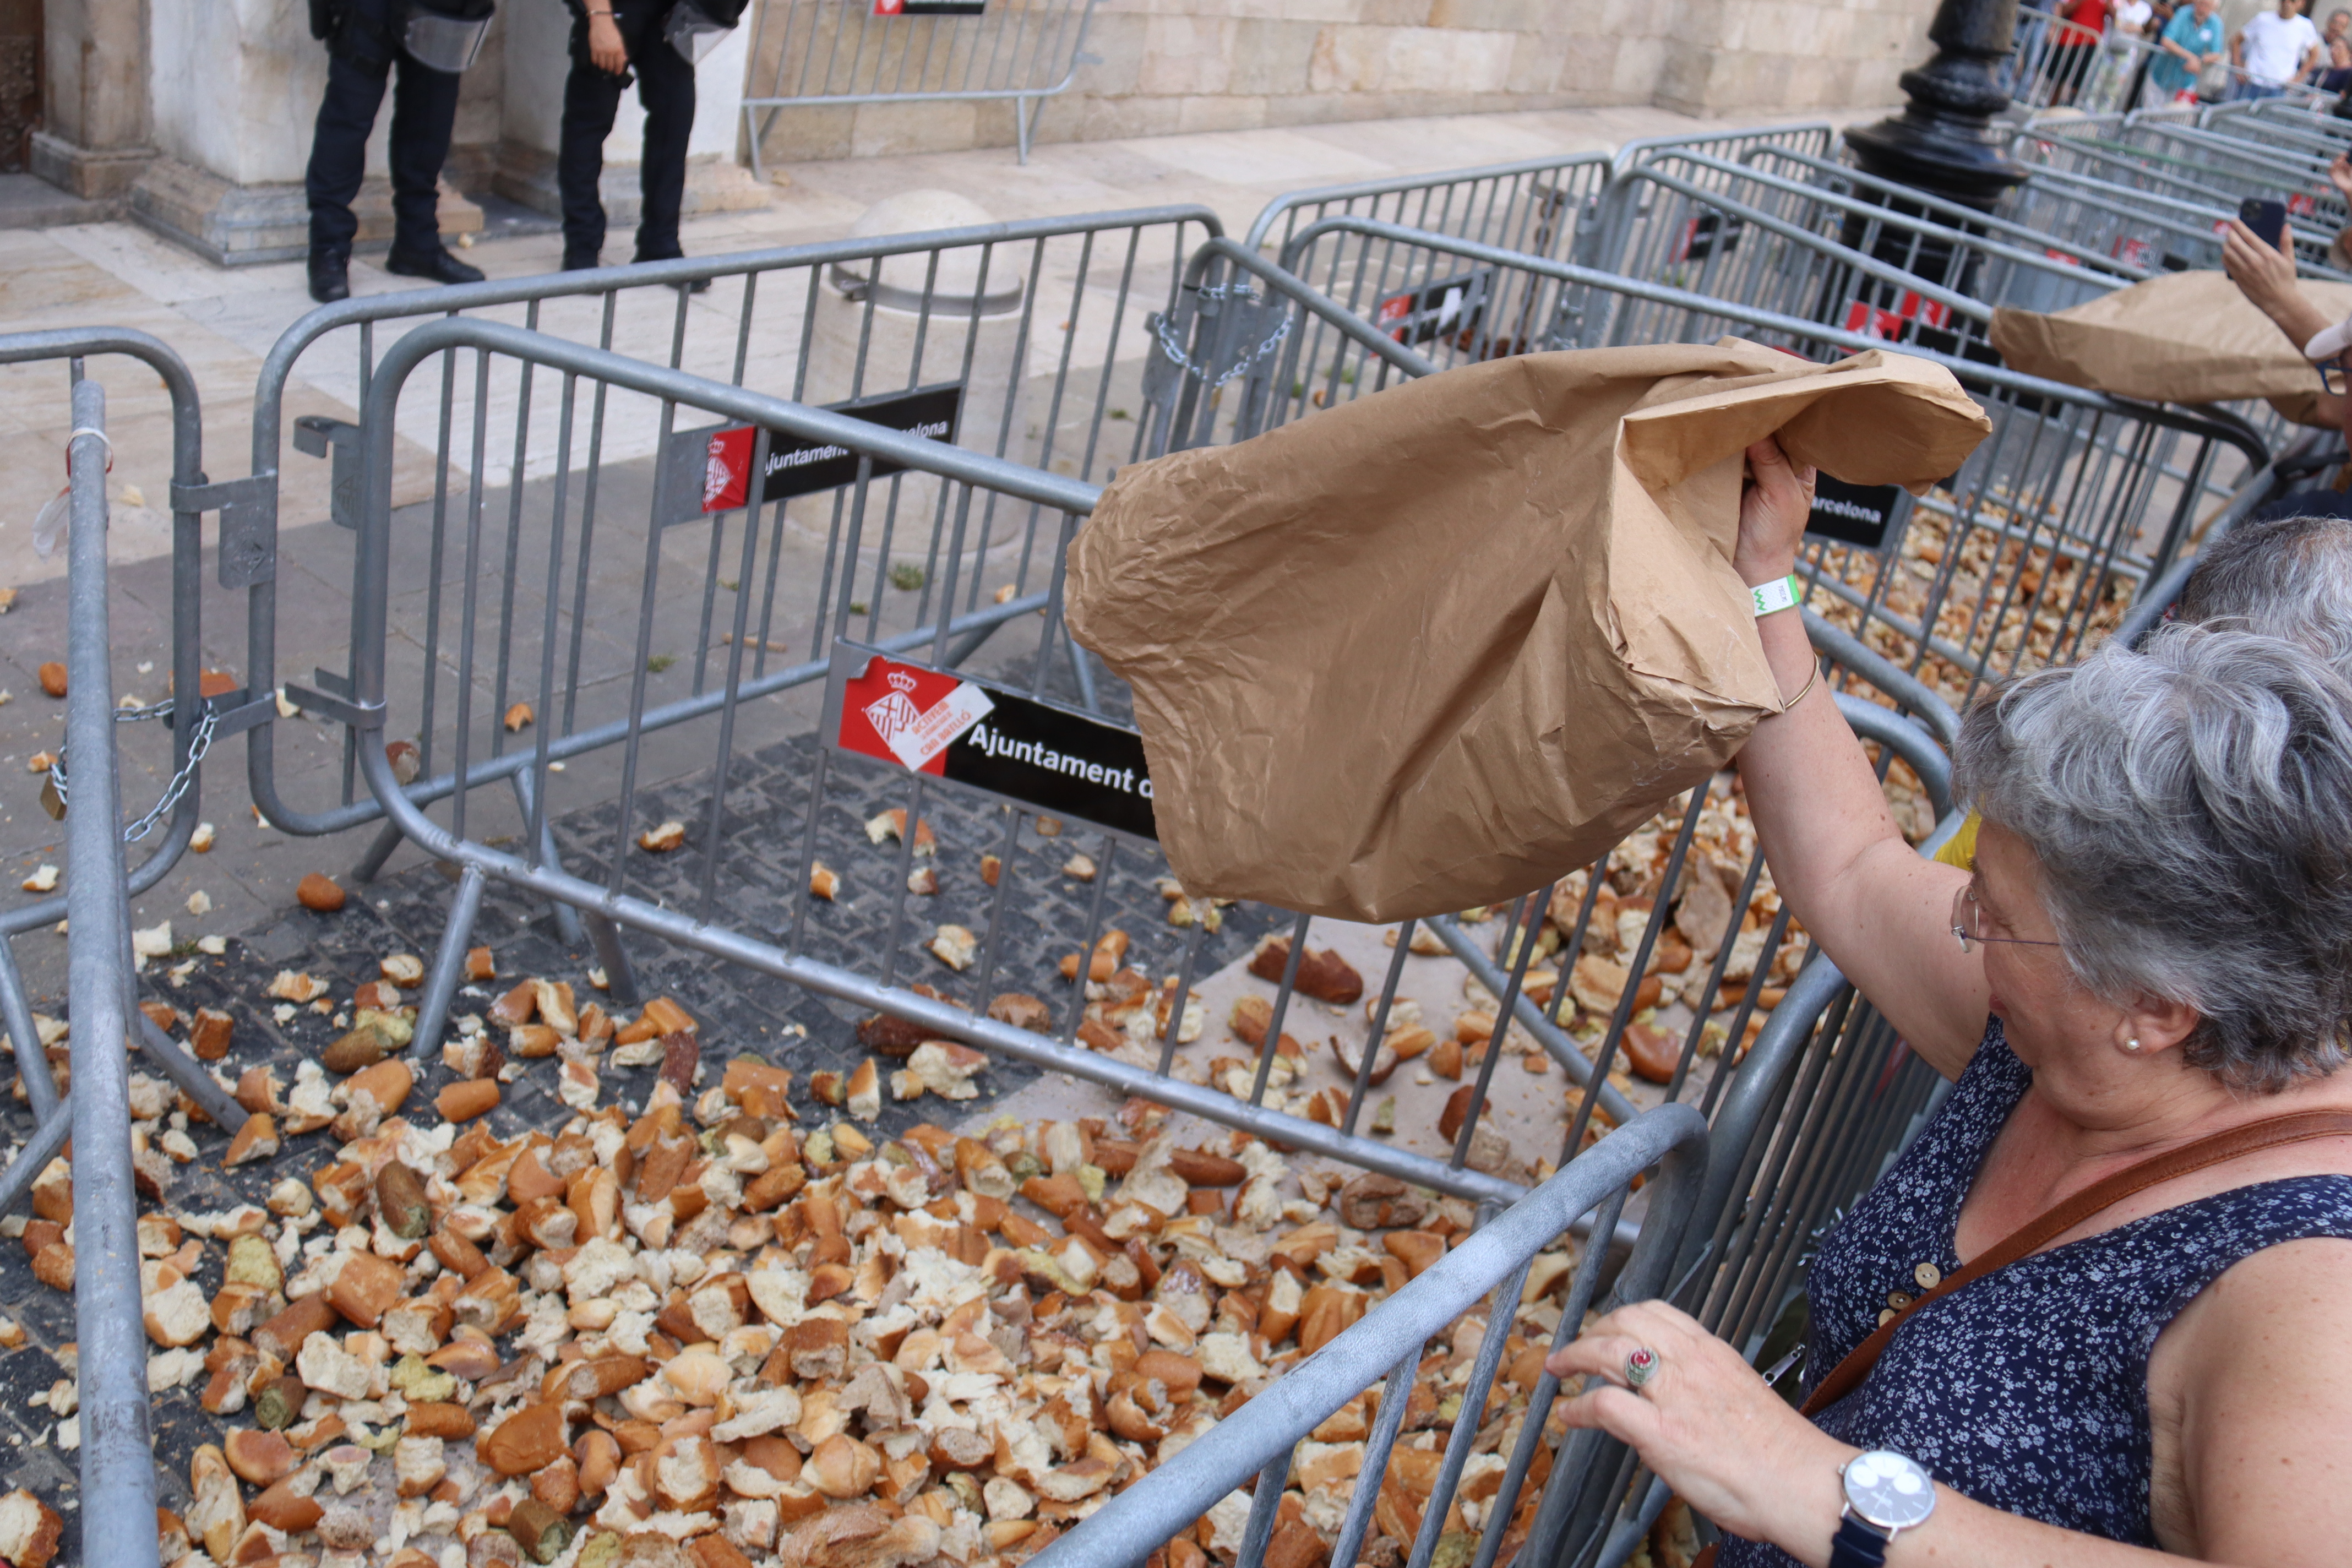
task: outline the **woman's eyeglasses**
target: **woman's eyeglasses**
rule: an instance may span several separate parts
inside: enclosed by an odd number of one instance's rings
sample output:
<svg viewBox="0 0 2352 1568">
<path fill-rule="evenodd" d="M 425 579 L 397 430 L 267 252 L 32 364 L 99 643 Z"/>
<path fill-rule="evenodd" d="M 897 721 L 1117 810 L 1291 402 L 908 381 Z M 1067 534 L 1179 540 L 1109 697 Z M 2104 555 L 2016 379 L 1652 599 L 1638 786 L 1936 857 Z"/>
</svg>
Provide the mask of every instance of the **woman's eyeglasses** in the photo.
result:
<svg viewBox="0 0 2352 1568">
<path fill-rule="evenodd" d="M 2315 366 L 2322 381 L 2324 392 L 2332 395 L 2340 395 L 2345 392 L 2347 371 L 2344 357 L 2340 356 L 2318 362 Z"/>
<path fill-rule="evenodd" d="M 1951 914 L 1951 929 L 1964 953 L 1972 952 L 1978 943 L 2000 943 L 2059 947 L 2063 945 L 2058 942 L 1984 935 L 1982 931 L 1983 916 L 1972 884 L 1966 884 L 1956 893 Z"/>
</svg>

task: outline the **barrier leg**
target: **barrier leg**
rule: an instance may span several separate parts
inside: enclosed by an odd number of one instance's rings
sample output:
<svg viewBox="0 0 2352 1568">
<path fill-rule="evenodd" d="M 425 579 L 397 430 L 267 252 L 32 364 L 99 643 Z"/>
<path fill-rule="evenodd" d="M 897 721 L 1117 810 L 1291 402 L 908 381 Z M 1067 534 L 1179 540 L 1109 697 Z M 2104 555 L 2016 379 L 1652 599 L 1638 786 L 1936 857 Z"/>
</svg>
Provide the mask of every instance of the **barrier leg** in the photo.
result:
<svg viewBox="0 0 2352 1568">
<path fill-rule="evenodd" d="M 509 778 L 526 825 L 537 817 L 540 823 L 536 851 L 540 863 L 559 869 L 562 868 L 551 824 L 535 810 L 537 785 L 527 771 L 518 771 Z M 577 910 L 558 900 L 551 904 L 559 936 L 565 946 L 575 950 L 586 944 L 588 940 Z"/>
<path fill-rule="evenodd" d="M 362 884 L 373 882 L 405 838 L 396 825 L 387 821 L 354 866 L 352 874 L 354 880 Z"/>
<path fill-rule="evenodd" d="M 195 1101 L 222 1130 L 233 1132 L 242 1126 L 247 1112 L 196 1058 L 182 1048 L 143 1014 L 139 1014 L 133 1026 L 135 1043 L 187 1097 Z"/>
<path fill-rule="evenodd" d="M 631 1008 L 638 1005 L 642 999 L 630 960 L 616 923 L 601 913 L 586 912 L 579 915 L 605 974 L 607 993 L 615 1003 Z"/>
<path fill-rule="evenodd" d="M 429 973 L 415 1026 L 412 1051 L 421 1057 L 436 1047 L 445 1030 L 452 1001 L 464 973 L 465 956 L 478 917 L 487 880 L 479 868 L 469 865 L 462 872 L 446 928 Z"/>
<path fill-rule="evenodd" d="M 0 935 L 0 1026 L 9 1034 L 28 1103 L 37 1124 L 47 1122 L 58 1108 L 59 1100 L 14 957 L 11 939 Z"/>
<path fill-rule="evenodd" d="M 71 1131 L 71 1109 L 63 1106 L 37 1124 L 34 1134 L 14 1160 L 0 1173 L 0 1215 L 8 1214 L 30 1192 L 31 1186 L 47 1164 L 64 1148 Z"/>
</svg>

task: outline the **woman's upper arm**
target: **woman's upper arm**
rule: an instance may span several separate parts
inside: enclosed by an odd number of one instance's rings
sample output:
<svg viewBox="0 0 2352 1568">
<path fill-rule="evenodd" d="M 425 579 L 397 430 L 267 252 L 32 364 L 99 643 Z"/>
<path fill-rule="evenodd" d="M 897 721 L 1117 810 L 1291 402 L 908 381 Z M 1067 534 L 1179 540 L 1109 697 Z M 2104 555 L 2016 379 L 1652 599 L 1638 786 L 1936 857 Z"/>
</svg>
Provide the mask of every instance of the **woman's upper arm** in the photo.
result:
<svg viewBox="0 0 2352 1568">
<path fill-rule="evenodd" d="M 1946 1078 L 1957 1078 L 1982 1039 L 1990 996 L 1979 957 L 1962 952 L 1950 931 L 1952 900 L 1969 875 L 1958 868 L 1921 858 L 1899 838 L 1878 840 L 1862 850 L 1850 864 L 1823 880 L 1810 908 L 1797 911 L 1829 957 L 1920 1057 Z"/>
<path fill-rule="evenodd" d="M 2197 1556 L 2214 1562 L 2293 1565 L 2342 1563 L 2352 1531 L 2352 1240 L 2320 1238 L 2281 1244 L 2237 1263 L 2193 1306 L 2193 1332 L 2176 1349 L 2181 1384 L 2180 1479 L 2194 1522 Z"/>
</svg>

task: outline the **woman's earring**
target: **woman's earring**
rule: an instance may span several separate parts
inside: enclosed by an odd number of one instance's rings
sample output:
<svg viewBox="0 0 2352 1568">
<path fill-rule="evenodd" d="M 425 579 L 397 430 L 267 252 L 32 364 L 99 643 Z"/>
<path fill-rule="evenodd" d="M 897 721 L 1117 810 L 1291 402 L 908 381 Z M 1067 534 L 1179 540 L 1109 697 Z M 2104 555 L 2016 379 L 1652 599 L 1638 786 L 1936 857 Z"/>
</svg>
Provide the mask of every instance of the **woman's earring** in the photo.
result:
<svg viewBox="0 0 2352 1568">
<path fill-rule="evenodd" d="M 2126 1051 L 2137 1053 L 2142 1049 L 2141 1042 L 2136 1036 L 2127 1039 L 2125 1045 Z"/>
</svg>

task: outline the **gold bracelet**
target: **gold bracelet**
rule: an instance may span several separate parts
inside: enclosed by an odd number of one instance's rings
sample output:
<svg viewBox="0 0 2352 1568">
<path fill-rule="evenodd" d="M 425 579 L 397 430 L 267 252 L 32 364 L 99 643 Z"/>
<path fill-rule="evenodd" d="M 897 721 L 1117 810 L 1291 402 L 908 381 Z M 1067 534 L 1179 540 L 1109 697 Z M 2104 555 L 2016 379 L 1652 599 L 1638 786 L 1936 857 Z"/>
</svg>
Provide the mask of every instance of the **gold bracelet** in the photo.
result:
<svg viewBox="0 0 2352 1568">
<path fill-rule="evenodd" d="M 1780 712 L 1784 714 L 1790 711 L 1809 694 L 1820 679 L 1821 671 L 1818 659 L 1813 664 L 1808 679 L 1794 697 L 1785 700 Z"/>
</svg>

